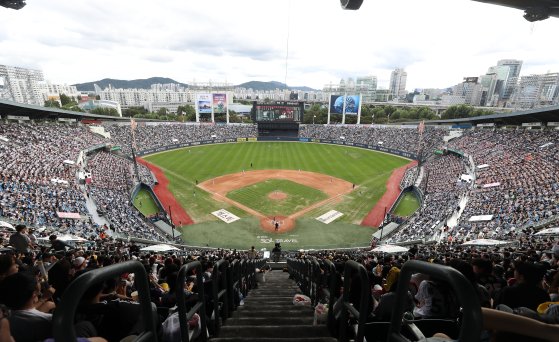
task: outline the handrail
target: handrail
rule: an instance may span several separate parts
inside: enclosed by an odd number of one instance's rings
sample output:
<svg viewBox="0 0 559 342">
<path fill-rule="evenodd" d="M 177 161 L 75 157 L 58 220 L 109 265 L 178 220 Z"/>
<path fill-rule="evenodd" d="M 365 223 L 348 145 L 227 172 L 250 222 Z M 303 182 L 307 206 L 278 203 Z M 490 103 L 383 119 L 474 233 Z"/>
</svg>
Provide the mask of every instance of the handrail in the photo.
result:
<svg viewBox="0 0 559 342">
<path fill-rule="evenodd" d="M 367 271 L 363 265 L 352 260 L 350 260 L 345 263 L 344 274 L 344 287 L 340 320 L 340 341 L 344 342 L 348 341 L 347 334 L 348 318 L 348 310 L 358 321 L 358 326 L 357 335 L 354 341 L 362 342 L 364 337 L 364 327 L 367 320 L 368 309 L 370 305 L 371 293 Z M 349 297 L 351 290 L 351 283 L 354 274 L 357 274 L 361 289 L 359 300 L 360 304 L 359 311 L 349 302 Z"/>
<path fill-rule="evenodd" d="M 247 271 L 248 267 L 247 264 L 247 260 L 244 259 L 240 261 L 240 270 L 241 274 L 240 281 L 240 290 L 244 298 L 245 297 L 246 297 L 248 293 L 248 286 Z"/>
<path fill-rule="evenodd" d="M 391 323 L 389 333 L 389 341 L 402 342 L 407 340 L 400 333 L 403 319 L 405 303 L 407 297 L 408 285 L 413 273 L 419 273 L 427 274 L 448 283 L 452 288 L 454 293 L 457 295 L 459 302 L 463 309 L 463 314 L 462 323 L 458 340 L 462 342 L 479 341 L 482 328 L 482 314 L 479 299 L 475 290 L 469 281 L 456 269 L 450 267 L 414 260 L 405 262 L 401 270 L 396 295 L 396 301 L 393 308 Z"/>
<path fill-rule="evenodd" d="M 212 281 L 212 293 L 214 320 L 213 324 L 214 326 L 214 334 L 218 334 L 220 326 L 219 321 L 220 315 L 224 323 L 227 318 L 229 309 L 227 285 L 227 271 L 229 264 L 228 260 L 222 259 L 217 261 L 214 265 L 211 277 Z M 221 311 L 219 307 L 220 299 L 222 299 L 223 306 Z"/>
<path fill-rule="evenodd" d="M 304 295 L 310 295 L 308 283 L 309 277 L 308 272 L 309 274 L 309 268 L 307 260 L 295 259 L 287 259 L 288 267 L 288 271 L 290 268 L 290 274 L 294 277 Z"/>
<path fill-rule="evenodd" d="M 334 314 L 334 305 L 336 301 L 336 293 L 338 293 L 338 279 L 336 271 L 335 266 L 330 260 L 324 260 L 323 262 L 326 268 L 327 276 L 328 288 L 324 288 L 323 290 L 326 296 L 329 298 L 328 307 L 327 325 L 331 332 L 333 331 L 333 326 L 335 321 Z"/>
<path fill-rule="evenodd" d="M 321 269 L 317 260 L 314 256 L 309 262 L 309 273 L 310 277 L 309 278 L 310 282 L 309 291 L 309 297 L 311 298 L 311 302 L 313 307 L 317 305 L 319 301 L 320 277 L 321 273 Z"/>
<path fill-rule="evenodd" d="M 206 329 L 207 325 L 204 288 L 204 284 L 202 266 L 199 260 L 183 265 L 179 271 L 176 288 L 176 294 L 182 342 L 189 342 L 188 326 L 188 322 L 196 312 L 199 312 L 202 333 L 201 336 L 202 341 L 207 341 Z M 192 307 L 190 311 L 186 312 L 184 284 L 188 274 L 192 269 L 196 269 L 196 278 L 198 299 L 196 304 Z"/>
<path fill-rule="evenodd" d="M 241 275 L 240 272 L 240 267 L 239 260 L 233 260 L 227 270 L 228 274 L 227 275 L 227 287 L 229 295 L 229 308 L 228 317 L 231 317 L 234 310 L 236 309 L 237 305 L 236 296 L 238 299 L 239 280 Z"/>
<path fill-rule="evenodd" d="M 141 262 L 137 261 L 126 261 L 86 272 L 72 281 L 65 291 L 59 304 L 53 315 L 53 327 L 54 337 L 57 342 L 75 342 L 77 338 L 74 326 L 74 317 L 81 299 L 85 292 L 93 285 L 119 276 L 124 273 L 134 273 L 137 288 L 139 295 L 143 323 L 146 331 L 137 337 L 135 341 L 143 341 L 158 342 L 158 337 L 155 322 L 155 318 L 153 314 L 147 273 Z"/>
</svg>

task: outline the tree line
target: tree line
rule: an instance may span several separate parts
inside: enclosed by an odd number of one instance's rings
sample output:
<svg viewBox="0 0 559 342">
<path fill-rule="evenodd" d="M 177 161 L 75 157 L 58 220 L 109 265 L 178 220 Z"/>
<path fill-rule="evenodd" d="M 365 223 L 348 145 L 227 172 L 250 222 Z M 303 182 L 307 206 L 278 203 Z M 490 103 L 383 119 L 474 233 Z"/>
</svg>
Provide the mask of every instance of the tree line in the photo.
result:
<svg viewBox="0 0 559 342">
<path fill-rule="evenodd" d="M 389 105 L 374 106 L 364 105 L 361 108 L 361 124 L 384 124 L 411 121 L 465 118 L 493 114 L 493 110 L 477 109 L 471 106 L 462 104 L 448 107 L 439 117 L 433 109 L 426 107 L 396 107 Z M 306 124 L 326 124 L 328 116 L 328 108 L 320 104 L 313 104 L 309 109 L 305 110 L 303 121 Z M 331 124 L 342 123 L 342 114 L 331 114 Z M 357 115 L 346 115 L 345 124 L 357 124 Z"/>
<path fill-rule="evenodd" d="M 433 109 L 426 107 L 396 107 L 389 105 L 362 105 L 361 110 L 361 124 L 382 124 L 424 120 L 450 119 L 465 118 L 493 114 L 493 110 L 475 108 L 468 105 L 462 104 L 448 107 L 439 117 Z M 165 108 L 161 108 L 156 112 L 150 112 L 142 106 L 126 108 L 122 112 L 122 117 L 141 118 L 170 121 L 191 122 L 196 122 L 196 112 L 194 106 L 186 104 L 178 107 L 177 113 L 171 113 Z M 327 124 L 328 108 L 322 104 L 313 104 L 310 108 L 305 110 L 302 123 L 309 124 Z M 81 96 L 76 98 L 61 94 L 60 101 L 50 100 L 45 101 L 44 107 L 51 107 L 80 112 L 86 112 L 78 106 Z M 115 108 L 97 107 L 87 112 L 94 114 L 113 116 L 120 116 Z M 251 119 L 239 114 L 229 109 L 230 123 L 251 123 Z M 342 123 L 342 114 L 331 114 L 331 124 Z M 357 115 L 346 115 L 345 124 L 357 124 Z M 226 122 L 226 113 L 216 113 L 214 117 L 216 122 Z M 211 121 L 209 114 L 201 114 L 201 121 Z M 252 101 L 245 101 L 248 105 Z M 97 94 L 96 99 L 100 99 Z"/>
</svg>

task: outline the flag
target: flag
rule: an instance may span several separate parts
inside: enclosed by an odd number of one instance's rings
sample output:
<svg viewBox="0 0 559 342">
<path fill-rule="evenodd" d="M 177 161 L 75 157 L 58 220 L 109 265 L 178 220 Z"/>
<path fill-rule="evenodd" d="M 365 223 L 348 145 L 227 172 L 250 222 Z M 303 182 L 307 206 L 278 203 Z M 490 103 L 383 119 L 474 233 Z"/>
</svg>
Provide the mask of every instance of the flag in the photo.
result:
<svg viewBox="0 0 559 342">
<path fill-rule="evenodd" d="M 135 130 L 136 129 L 137 125 L 136 121 L 132 118 L 130 120 L 130 125 L 132 130 Z"/>
<path fill-rule="evenodd" d="M 132 118 L 130 120 L 131 133 L 132 139 L 132 143 L 133 151 L 134 153 L 134 149 L 137 149 L 137 147 L 135 139 L 135 132 L 137 125 L 136 121 Z"/>
<path fill-rule="evenodd" d="M 418 131 L 421 135 L 424 131 L 425 127 L 424 121 L 421 121 L 421 122 L 418 127 Z"/>
</svg>

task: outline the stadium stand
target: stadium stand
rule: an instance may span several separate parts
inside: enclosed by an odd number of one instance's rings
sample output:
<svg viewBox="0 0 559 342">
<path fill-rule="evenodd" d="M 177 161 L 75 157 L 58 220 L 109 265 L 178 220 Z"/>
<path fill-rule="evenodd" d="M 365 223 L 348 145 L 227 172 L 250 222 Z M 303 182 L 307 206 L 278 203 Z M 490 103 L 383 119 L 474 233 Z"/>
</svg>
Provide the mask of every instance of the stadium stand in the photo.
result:
<svg viewBox="0 0 559 342">
<path fill-rule="evenodd" d="M 1 334 L 10 333 L 16 341 L 75 341 L 77 337 L 100 341 L 117 341 L 133 334 L 140 341 L 200 340 L 229 341 L 238 331 L 252 331 L 244 340 L 273 338 L 302 341 L 356 340 L 386 341 L 387 336 L 429 337 L 439 332 L 459 341 L 540 341 L 556 341 L 559 324 L 559 275 L 558 271 L 559 243 L 555 237 L 534 235 L 534 229 L 557 218 L 559 207 L 558 130 L 466 130 L 463 135 L 444 143 L 445 128 L 425 128 L 423 147 L 418 149 L 417 130 L 411 128 L 302 125 L 300 137 L 375 144 L 415 153 L 423 148 L 424 161 L 406 177 L 406 186 L 416 186 L 423 194 L 422 208 L 387 241 L 396 242 L 422 241 L 402 253 L 375 252 L 370 249 L 284 252 L 290 279 L 280 270 L 269 270 L 261 256 L 248 251 L 185 248 L 172 252 L 146 252 L 135 243 L 119 238 L 119 234 L 166 242 L 130 203 L 130 190 L 135 182 L 134 165 L 130 158 L 131 132 L 129 124 L 104 124 L 110 139 L 91 133 L 87 126 L 37 121 L 32 123 L 0 123 L 0 217 L 16 225 L 16 231 L 3 229 L 0 257 L 0 314 Z M 137 151 L 212 138 L 257 137 L 254 125 L 233 125 L 139 124 L 136 133 Z M 297 326 L 280 314 L 256 311 L 279 287 L 296 291 L 306 306 L 302 311 L 329 330 Z M 51 234 L 73 234 L 88 240 L 83 244 L 63 243 L 56 238 L 45 243 Z M 108 227 L 92 222 L 90 199 L 108 217 Z M 508 240 L 505 245 L 467 246 L 462 243 L 481 238 Z M 145 184 L 153 184 L 149 170 L 140 168 L 140 177 Z M 122 154 L 107 152 L 106 143 L 121 146 Z M 90 176 L 90 181 L 80 183 L 79 166 Z M 276 298 L 278 307 L 286 311 L 285 298 Z M 476 221 L 471 218 L 492 215 L 492 221 Z M 68 218 L 63 214 L 78 214 L 80 219 Z"/>
</svg>

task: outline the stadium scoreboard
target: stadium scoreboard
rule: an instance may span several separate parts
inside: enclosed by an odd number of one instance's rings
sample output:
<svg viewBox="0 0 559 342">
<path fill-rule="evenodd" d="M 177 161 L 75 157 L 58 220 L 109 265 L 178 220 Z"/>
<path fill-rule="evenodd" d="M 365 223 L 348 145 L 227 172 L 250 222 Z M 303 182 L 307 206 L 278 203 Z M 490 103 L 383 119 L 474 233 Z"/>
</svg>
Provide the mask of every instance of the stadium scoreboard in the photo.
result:
<svg viewBox="0 0 559 342">
<path fill-rule="evenodd" d="M 255 101 L 253 104 L 253 121 L 258 122 L 301 122 L 304 114 L 304 102 L 294 101 L 273 101 L 265 103 L 259 103 Z"/>
</svg>

